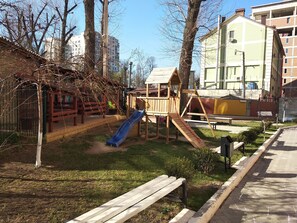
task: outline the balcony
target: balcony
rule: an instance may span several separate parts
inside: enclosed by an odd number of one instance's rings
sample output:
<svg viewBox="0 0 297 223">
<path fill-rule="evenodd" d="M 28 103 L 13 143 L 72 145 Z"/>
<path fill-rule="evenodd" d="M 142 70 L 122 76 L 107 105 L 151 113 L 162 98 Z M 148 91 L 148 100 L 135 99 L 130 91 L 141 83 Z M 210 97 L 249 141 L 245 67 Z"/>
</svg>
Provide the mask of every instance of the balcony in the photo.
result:
<svg viewBox="0 0 297 223">
<path fill-rule="evenodd" d="M 272 18 L 268 20 L 271 22 L 267 23 L 272 26 L 281 27 L 290 27 L 294 26 L 294 18 L 297 16 L 290 15 L 292 16 L 286 16 L 284 17 Z"/>
</svg>

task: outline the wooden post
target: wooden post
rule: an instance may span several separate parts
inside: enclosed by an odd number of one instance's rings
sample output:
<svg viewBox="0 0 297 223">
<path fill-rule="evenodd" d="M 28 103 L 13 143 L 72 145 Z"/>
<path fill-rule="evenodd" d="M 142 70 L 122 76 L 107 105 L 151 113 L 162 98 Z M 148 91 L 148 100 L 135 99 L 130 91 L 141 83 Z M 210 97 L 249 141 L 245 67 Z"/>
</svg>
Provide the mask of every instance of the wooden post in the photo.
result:
<svg viewBox="0 0 297 223">
<path fill-rule="evenodd" d="M 147 142 L 148 138 L 148 116 L 146 113 L 146 128 L 145 139 Z"/>
<path fill-rule="evenodd" d="M 77 124 L 77 97 L 74 96 L 73 101 L 74 104 L 73 105 L 74 110 L 76 110 L 76 115 L 75 115 L 73 120 L 74 122 L 74 126 L 78 125 Z"/>
<path fill-rule="evenodd" d="M 169 142 L 169 138 L 170 130 L 169 132 L 170 123 L 170 119 L 169 114 L 167 114 L 166 119 L 166 144 L 170 143 Z"/>
<path fill-rule="evenodd" d="M 138 138 L 141 134 L 141 121 L 139 121 L 138 124 Z"/>
<path fill-rule="evenodd" d="M 192 94 L 184 109 L 181 115 L 182 118 L 185 113 L 192 100 L 193 97 Z"/>
<path fill-rule="evenodd" d="M 157 124 L 156 128 L 157 126 L 156 133 L 156 137 L 159 138 L 159 130 L 160 120 L 160 116 L 157 116 L 156 119 L 156 126 Z"/>
<path fill-rule="evenodd" d="M 54 108 L 53 93 L 51 92 L 49 92 L 49 107 L 48 111 L 49 117 L 48 116 L 49 121 L 48 119 L 49 127 L 49 132 L 52 132 L 53 130 L 53 116 Z"/>
<path fill-rule="evenodd" d="M 182 184 L 183 194 L 182 198 L 183 202 L 184 205 L 187 206 L 187 183 L 185 179 Z"/>
<path fill-rule="evenodd" d="M 126 109 L 127 113 L 126 111 L 126 117 L 129 117 L 130 111 L 130 105 L 131 101 L 130 96 L 132 94 L 128 93 L 127 107 L 127 111 Z"/>
</svg>

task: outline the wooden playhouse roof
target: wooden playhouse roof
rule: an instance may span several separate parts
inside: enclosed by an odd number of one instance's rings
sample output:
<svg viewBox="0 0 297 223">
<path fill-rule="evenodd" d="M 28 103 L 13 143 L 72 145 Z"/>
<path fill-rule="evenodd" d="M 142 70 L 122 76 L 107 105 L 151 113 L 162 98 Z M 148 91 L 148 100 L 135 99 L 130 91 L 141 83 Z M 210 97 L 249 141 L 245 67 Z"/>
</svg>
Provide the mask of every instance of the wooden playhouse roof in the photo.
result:
<svg viewBox="0 0 297 223">
<path fill-rule="evenodd" d="M 148 77 L 145 83 L 146 84 L 168 84 L 170 81 L 173 85 L 181 83 L 181 79 L 180 78 L 176 67 L 169 67 L 167 68 L 154 68 Z"/>
</svg>

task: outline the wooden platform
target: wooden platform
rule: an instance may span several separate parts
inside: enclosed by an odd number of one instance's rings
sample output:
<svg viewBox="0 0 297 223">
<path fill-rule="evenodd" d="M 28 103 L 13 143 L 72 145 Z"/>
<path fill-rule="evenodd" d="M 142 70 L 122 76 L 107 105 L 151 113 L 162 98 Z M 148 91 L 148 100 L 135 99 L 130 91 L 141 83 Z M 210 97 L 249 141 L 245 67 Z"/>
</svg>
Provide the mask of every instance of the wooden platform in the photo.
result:
<svg viewBox="0 0 297 223">
<path fill-rule="evenodd" d="M 75 135 L 84 132 L 88 130 L 105 124 L 112 123 L 122 120 L 126 119 L 126 116 L 116 115 L 110 115 L 112 116 L 107 116 L 104 118 L 100 117 L 97 117 L 93 119 L 89 119 L 83 124 L 78 123 L 76 126 L 66 125 L 65 123 L 61 123 L 61 125 L 57 125 L 57 127 L 55 127 L 55 131 L 50 133 L 47 133 L 45 137 L 46 141 L 46 142 L 50 142 Z"/>
</svg>

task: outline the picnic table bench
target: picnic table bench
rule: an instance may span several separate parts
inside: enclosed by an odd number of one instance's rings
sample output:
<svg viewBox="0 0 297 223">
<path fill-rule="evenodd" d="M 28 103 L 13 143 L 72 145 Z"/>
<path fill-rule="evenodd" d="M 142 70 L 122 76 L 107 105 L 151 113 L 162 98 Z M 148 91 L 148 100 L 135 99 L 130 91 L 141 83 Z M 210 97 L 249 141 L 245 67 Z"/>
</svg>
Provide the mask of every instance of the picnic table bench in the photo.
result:
<svg viewBox="0 0 297 223">
<path fill-rule="evenodd" d="M 128 192 L 106 203 L 83 214 L 67 223 L 79 223 L 112 222 L 123 222 L 132 217 L 157 201 L 167 195 L 181 186 L 182 186 L 183 190 L 183 202 L 186 203 L 187 196 L 186 183 L 186 179 L 184 178 L 169 177 L 166 175 L 162 175 Z"/>
<path fill-rule="evenodd" d="M 206 124 L 208 124 L 208 121 L 199 120 L 185 119 L 184 119 L 186 122 L 191 123 Z M 216 129 L 217 122 L 211 122 L 213 121 L 209 122 L 213 129 Z"/>
</svg>

